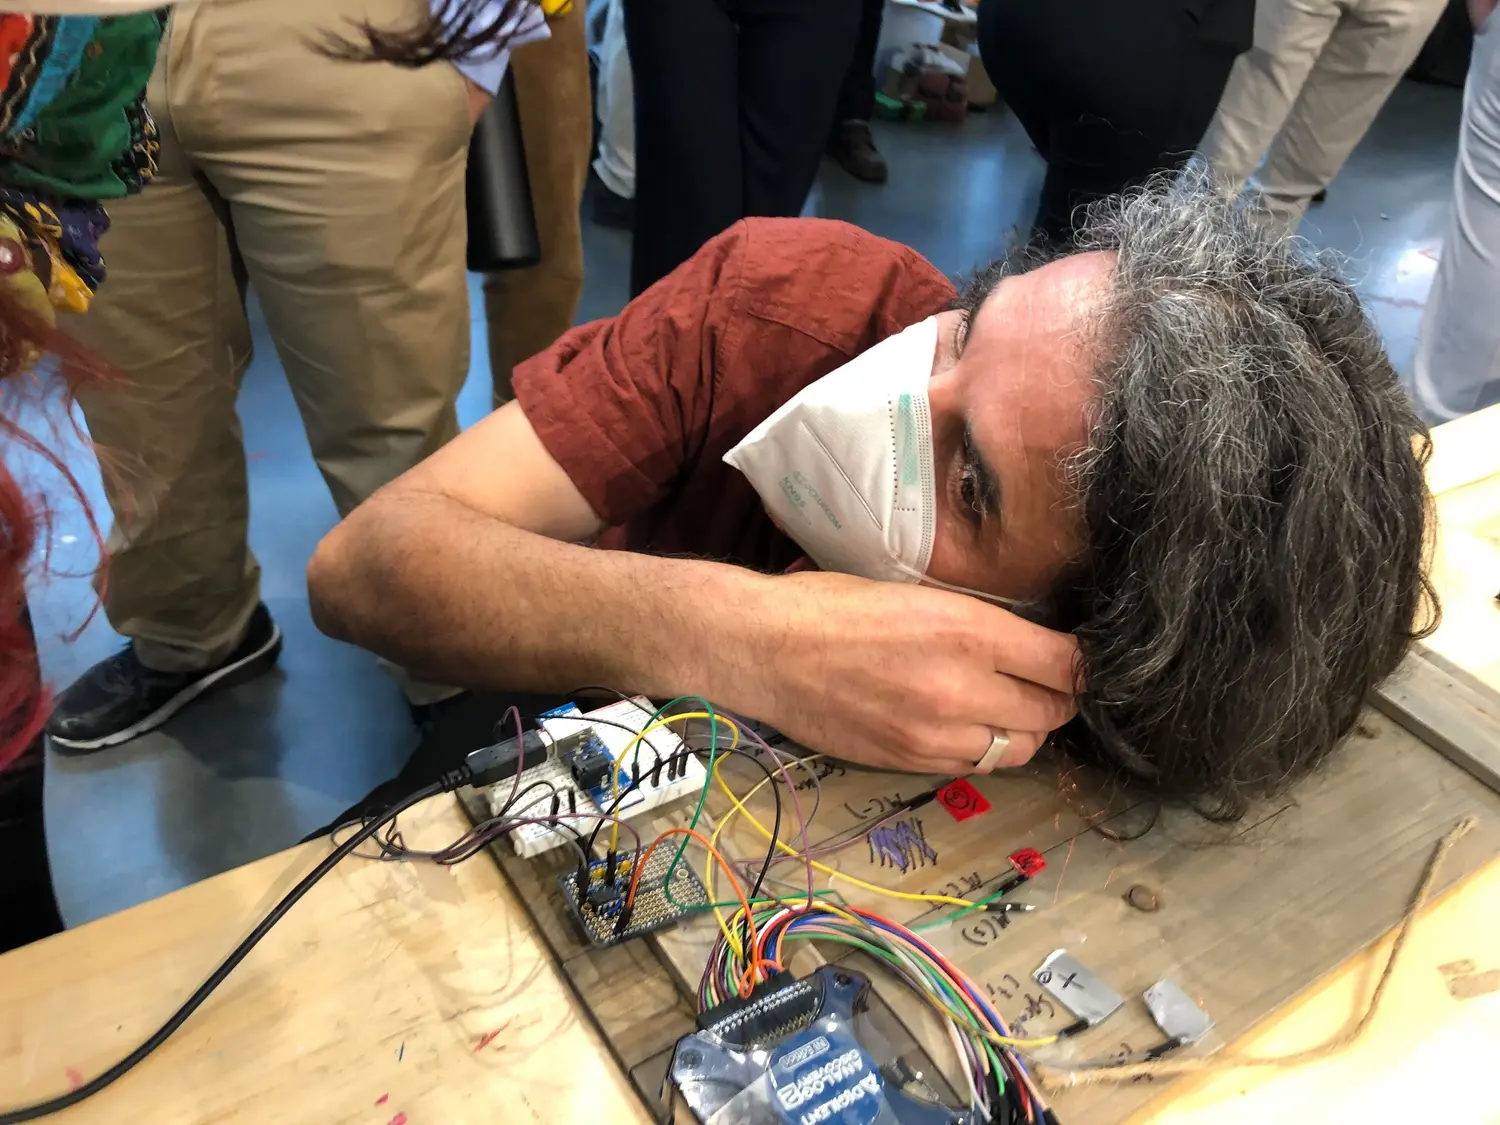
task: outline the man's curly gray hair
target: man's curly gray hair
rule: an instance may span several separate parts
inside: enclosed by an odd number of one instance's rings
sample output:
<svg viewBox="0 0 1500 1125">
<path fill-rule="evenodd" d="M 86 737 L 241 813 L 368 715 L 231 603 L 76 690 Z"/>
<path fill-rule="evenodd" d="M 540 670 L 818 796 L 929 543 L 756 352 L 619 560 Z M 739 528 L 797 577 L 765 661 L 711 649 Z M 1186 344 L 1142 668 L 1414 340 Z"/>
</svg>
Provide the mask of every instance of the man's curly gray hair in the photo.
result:
<svg viewBox="0 0 1500 1125">
<path fill-rule="evenodd" d="M 1076 492 L 1086 544 L 1053 590 L 1052 612 L 1079 639 L 1085 688 L 1069 738 L 1076 754 L 1125 774 L 1168 798 L 1191 799 L 1209 815 L 1227 818 L 1313 768 L 1351 731 L 1367 693 L 1393 671 L 1410 642 L 1436 625 L 1438 603 L 1426 572 L 1429 496 L 1423 476 L 1430 442 L 1358 297 L 1333 260 L 1259 228 L 1198 175 L 1187 174 L 1094 205 L 1080 229 L 1076 249 L 1109 251 L 1117 258 L 1094 346 L 1098 392 L 1087 443 L 1064 467 Z M 1006 267 L 976 277 L 960 304 L 975 309 Z"/>
</svg>

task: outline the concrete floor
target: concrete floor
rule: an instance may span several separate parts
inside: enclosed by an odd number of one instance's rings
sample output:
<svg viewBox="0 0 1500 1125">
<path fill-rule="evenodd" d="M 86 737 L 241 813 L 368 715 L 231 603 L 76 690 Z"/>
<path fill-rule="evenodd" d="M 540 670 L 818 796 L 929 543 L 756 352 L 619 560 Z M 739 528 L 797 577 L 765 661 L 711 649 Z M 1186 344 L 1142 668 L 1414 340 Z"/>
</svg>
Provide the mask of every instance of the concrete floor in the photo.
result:
<svg viewBox="0 0 1500 1125">
<path fill-rule="evenodd" d="M 47 825 L 57 888 L 65 917 L 75 926 L 290 845 L 393 773 L 416 742 L 402 699 L 371 657 L 318 635 L 309 618 L 302 573 L 313 546 L 334 520 L 334 510 L 309 457 L 296 412 L 262 325 L 258 325 L 258 359 L 247 377 L 240 406 L 250 458 L 253 498 L 251 539 L 264 569 L 264 598 L 287 636 L 280 669 L 256 683 L 211 697 L 151 736 L 91 756 L 49 759 Z M 1433 269 L 1449 196 L 1459 111 L 1459 91 L 1406 84 L 1399 90 L 1302 231 L 1313 242 L 1345 253 L 1405 375 Z M 878 140 L 892 167 L 889 185 L 862 185 L 829 164 L 809 200 L 810 213 L 848 220 L 917 248 L 947 273 L 965 273 L 1000 253 L 1032 214 L 1042 168 L 1012 117 L 994 113 L 971 116 L 962 127 L 877 125 Z M 59 687 L 122 643 L 99 614 L 87 619 L 94 600 L 86 577 L 94 543 L 80 512 L 64 508 L 53 530 L 53 574 L 32 590 L 46 677 Z M 581 321 L 619 310 L 627 294 L 628 236 L 586 224 L 587 278 Z M 489 380 L 476 289 L 473 369 L 459 409 L 468 424 L 488 406 Z M 74 443 L 71 457 L 99 511 L 105 512 L 91 455 Z"/>
</svg>

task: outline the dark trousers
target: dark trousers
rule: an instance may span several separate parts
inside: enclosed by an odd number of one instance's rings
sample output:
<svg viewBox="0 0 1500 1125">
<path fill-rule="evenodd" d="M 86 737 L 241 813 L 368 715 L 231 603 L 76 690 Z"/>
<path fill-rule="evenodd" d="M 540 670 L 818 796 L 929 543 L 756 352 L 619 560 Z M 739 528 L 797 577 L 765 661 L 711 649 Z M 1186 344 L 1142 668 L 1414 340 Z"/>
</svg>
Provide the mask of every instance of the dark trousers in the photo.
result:
<svg viewBox="0 0 1500 1125">
<path fill-rule="evenodd" d="M 1072 237 L 1080 205 L 1141 183 L 1153 173 L 1179 168 L 1197 147 L 1217 107 L 1236 55 L 1251 47 L 1255 0 L 1048 0 L 981 0 L 978 10 L 978 40 L 985 69 L 1048 165 L 1033 233 L 1062 244 Z"/>
<path fill-rule="evenodd" d="M 859 27 L 852 57 L 844 76 L 837 100 L 834 127 L 846 121 L 869 121 L 873 115 L 875 91 L 874 69 L 876 50 L 881 30 L 885 0 L 861 0 Z"/>
<path fill-rule="evenodd" d="M 64 927 L 53 893 L 43 820 L 44 753 L 42 739 L 39 735 L 23 754 L 0 773 L 0 873 L 0 953 L 61 931 Z M 29 631 L 30 623 L 23 610 L 23 623 Z"/>
<path fill-rule="evenodd" d="M 708 240 L 746 216 L 796 216 L 811 188 L 834 116 L 836 99 L 859 30 L 860 0 L 625 0 L 624 19 L 634 79 L 637 167 L 631 294 L 636 295 L 693 255 Z"/>
</svg>

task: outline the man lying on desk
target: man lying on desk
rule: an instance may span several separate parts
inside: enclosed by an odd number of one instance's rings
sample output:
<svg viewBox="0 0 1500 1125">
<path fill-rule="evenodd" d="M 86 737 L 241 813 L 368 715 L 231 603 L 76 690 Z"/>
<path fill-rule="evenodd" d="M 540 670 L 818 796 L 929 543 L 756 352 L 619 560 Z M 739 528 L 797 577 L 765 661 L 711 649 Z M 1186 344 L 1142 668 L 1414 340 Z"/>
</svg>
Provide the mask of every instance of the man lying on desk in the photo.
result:
<svg viewBox="0 0 1500 1125">
<path fill-rule="evenodd" d="M 689 692 L 766 721 L 806 745 L 880 767 L 954 774 L 1024 763 L 1064 723 L 1075 753 L 1227 814 L 1312 767 L 1350 730 L 1366 692 L 1389 673 L 1435 607 L 1423 568 L 1427 492 L 1413 434 L 1425 435 L 1351 286 L 1290 242 L 1262 234 L 1198 183 L 1160 184 L 1096 210 L 1073 254 L 990 268 L 960 292 L 915 252 L 836 221 L 751 219 L 732 228 L 613 318 L 578 327 L 514 373 L 517 399 L 373 497 L 324 539 L 308 569 L 315 617 L 321 628 L 453 684 L 553 691 L 596 682 L 666 698 Z"/>
</svg>

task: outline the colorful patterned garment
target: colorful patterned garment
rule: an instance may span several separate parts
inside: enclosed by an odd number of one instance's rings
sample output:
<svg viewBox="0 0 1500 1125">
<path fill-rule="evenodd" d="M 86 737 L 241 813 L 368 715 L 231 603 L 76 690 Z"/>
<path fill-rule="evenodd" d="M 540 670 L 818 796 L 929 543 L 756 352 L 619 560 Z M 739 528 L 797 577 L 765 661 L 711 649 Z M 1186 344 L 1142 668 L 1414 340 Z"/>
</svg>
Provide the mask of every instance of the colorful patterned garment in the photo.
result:
<svg viewBox="0 0 1500 1125">
<path fill-rule="evenodd" d="M 105 273 L 97 242 L 109 225 L 101 202 L 138 192 L 153 175 L 158 145 L 155 127 L 144 106 L 144 94 L 165 25 L 166 10 L 109 17 L 0 14 L 0 283 L 30 311 L 53 324 L 56 310 L 84 312 Z"/>
</svg>

